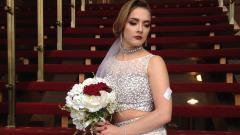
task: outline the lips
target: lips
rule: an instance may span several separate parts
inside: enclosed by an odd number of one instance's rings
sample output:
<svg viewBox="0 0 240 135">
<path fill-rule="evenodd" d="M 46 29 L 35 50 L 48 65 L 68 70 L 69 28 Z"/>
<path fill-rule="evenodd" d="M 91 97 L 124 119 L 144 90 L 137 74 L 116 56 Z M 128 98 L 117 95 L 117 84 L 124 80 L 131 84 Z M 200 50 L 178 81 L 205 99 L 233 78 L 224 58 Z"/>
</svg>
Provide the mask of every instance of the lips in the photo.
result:
<svg viewBox="0 0 240 135">
<path fill-rule="evenodd" d="M 142 36 L 134 36 L 135 39 L 140 40 L 142 39 Z"/>
</svg>

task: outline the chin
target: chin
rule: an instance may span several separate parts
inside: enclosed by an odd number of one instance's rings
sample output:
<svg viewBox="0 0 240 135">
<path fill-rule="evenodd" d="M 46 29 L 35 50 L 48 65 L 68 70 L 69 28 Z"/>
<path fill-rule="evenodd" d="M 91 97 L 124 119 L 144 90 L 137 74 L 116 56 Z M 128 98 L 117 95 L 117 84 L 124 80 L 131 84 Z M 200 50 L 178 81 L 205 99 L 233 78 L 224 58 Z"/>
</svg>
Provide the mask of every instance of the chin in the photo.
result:
<svg viewBox="0 0 240 135">
<path fill-rule="evenodd" d="M 132 44 L 135 48 L 136 47 L 142 46 L 143 43 L 141 42 L 135 42 Z"/>
</svg>

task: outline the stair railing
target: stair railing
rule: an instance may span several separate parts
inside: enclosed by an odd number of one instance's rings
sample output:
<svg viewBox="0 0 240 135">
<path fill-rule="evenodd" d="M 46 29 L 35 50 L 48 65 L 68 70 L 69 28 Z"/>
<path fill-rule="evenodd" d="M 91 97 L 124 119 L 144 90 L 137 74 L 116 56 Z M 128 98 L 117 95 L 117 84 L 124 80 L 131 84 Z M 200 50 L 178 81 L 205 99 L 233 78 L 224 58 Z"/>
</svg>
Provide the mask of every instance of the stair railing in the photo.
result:
<svg viewBox="0 0 240 135">
<path fill-rule="evenodd" d="M 85 11 L 86 4 L 86 0 L 81 0 L 81 11 Z"/>
<path fill-rule="evenodd" d="M 75 0 L 71 0 L 71 28 L 75 28 L 76 24 L 74 23 L 76 22 L 75 17 L 76 19 L 75 15 L 76 9 L 76 5 Z"/>
<path fill-rule="evenodd" d="M 228 13 L 229 20 L 229 24 L 234 24 L 235 22 L 234 16 L 235 4 L 235 0 L 229 0 L 229 13 L 228 11 L 229 15 Z M 220 7 L 225 8 L 227 10 L 225 6 L 224 5 L 224 1 L 222 0 L 218 0 L 219 6 Z"/>
<path fill-rule="evenodd" d="M 38 44 L 36 48 L 36 49 L 38 52 L 38 69 L 37 73 L 38 81 L 44 81 L 44 31 L 43 27 L 44 29 L 43 13 L 43 0 L 38 0 L 37 3 L 37 14 L 38 30 Z"/>
<path fill-rule="evenodd" d="M 234 24 L 235 22 L 234 16 L 235 4 L 235 0 L 230 0 L 229 3 L 229 22 L 230 24 Z"/>
<path fill-rule="evenodd" d="M 219 7 L 223 7 L 224 5 L 223 0 L 218 0 L 219 6 Z"/>
<path fill-rule="evenodd" d="M 57 0 L 57 50 L 62 50 L 62 26 L 63 28 L 62 21 L 62 0 Z"/>
<path fill-rule="evenodd" d="M 8 61 L 8 83 L 6 86 L 8 90 L 8 118 L 7 127 L 11 128 L 15 128 L 15 114 L 16 110 L 15 87 L 16 78 L 15 65 L 15 22 L 14 4 L 14 0 L 7 0 L 5 8 L 5 10 L 7 14 L 7 35 Z"/>
</svg>

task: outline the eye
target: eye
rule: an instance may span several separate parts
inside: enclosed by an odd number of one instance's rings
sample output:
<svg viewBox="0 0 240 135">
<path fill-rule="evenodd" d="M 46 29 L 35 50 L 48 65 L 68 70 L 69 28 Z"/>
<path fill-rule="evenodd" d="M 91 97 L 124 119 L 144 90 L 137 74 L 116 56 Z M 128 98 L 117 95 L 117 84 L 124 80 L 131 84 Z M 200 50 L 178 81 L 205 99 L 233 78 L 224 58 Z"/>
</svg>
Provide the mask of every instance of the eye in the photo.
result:
<svg viewBox="0 0 240 135">
<path fill-rule="evenodd" d="M 144 27 L 149 28 L 151 24 L 149 23 L 144 23 Z"/>
<path fill-rule="evenodd" d="M 144 24 L 145 27 L 148 28 L 150 27 L 150 24 Z"/>
<path fill-rule="evenodd" d="M 130 21 L 129 20 L 129 24 L 133 26 L 137 24 L 136 22 Z"/>
</svg>

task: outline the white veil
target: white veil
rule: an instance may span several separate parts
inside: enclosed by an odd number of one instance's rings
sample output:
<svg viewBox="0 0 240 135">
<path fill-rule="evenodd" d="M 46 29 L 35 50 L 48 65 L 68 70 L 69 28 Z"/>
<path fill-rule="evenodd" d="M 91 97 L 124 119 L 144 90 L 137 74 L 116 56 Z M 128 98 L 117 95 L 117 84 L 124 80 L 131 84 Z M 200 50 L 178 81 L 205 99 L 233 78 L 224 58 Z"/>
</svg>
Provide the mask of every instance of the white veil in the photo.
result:
<svg viewBox="0 0 240 135">
<path fill-rule="evenodd" d="M 111 47 L 108 51 L 106 55 L 103 60 L 99 66 L 97 71 L 96 74 L 97 77 L 101 77 L 101 78 L 105 77 L 106 73 L 107 63 L 106 63 L 108 59 L 114 56 L 118 53 L 120 49 L 121 42 L 120 35 L 114 42 Z"/>
<path fill-rule="evenodd" d="M 111 47 L 108 51 L 106 55 L 103 60 L 99 66 L 97 71 L 96 74 L 97 77 L 104 78 L 106 75 L 106 70 L 108 65 L 106 64 L 108 64 L 107 60 L 112 57 L 116 55 L 120 50 L 121 42 L 122 42 L 121 40 L 121 36 L 117 38 L 114 42 Z M 171 99 L 172 91 L 170 87 L 170 85 L 165 91 L 163 97 L 164 95 L 165 99 L 169 100 Z"/>
</svg>

